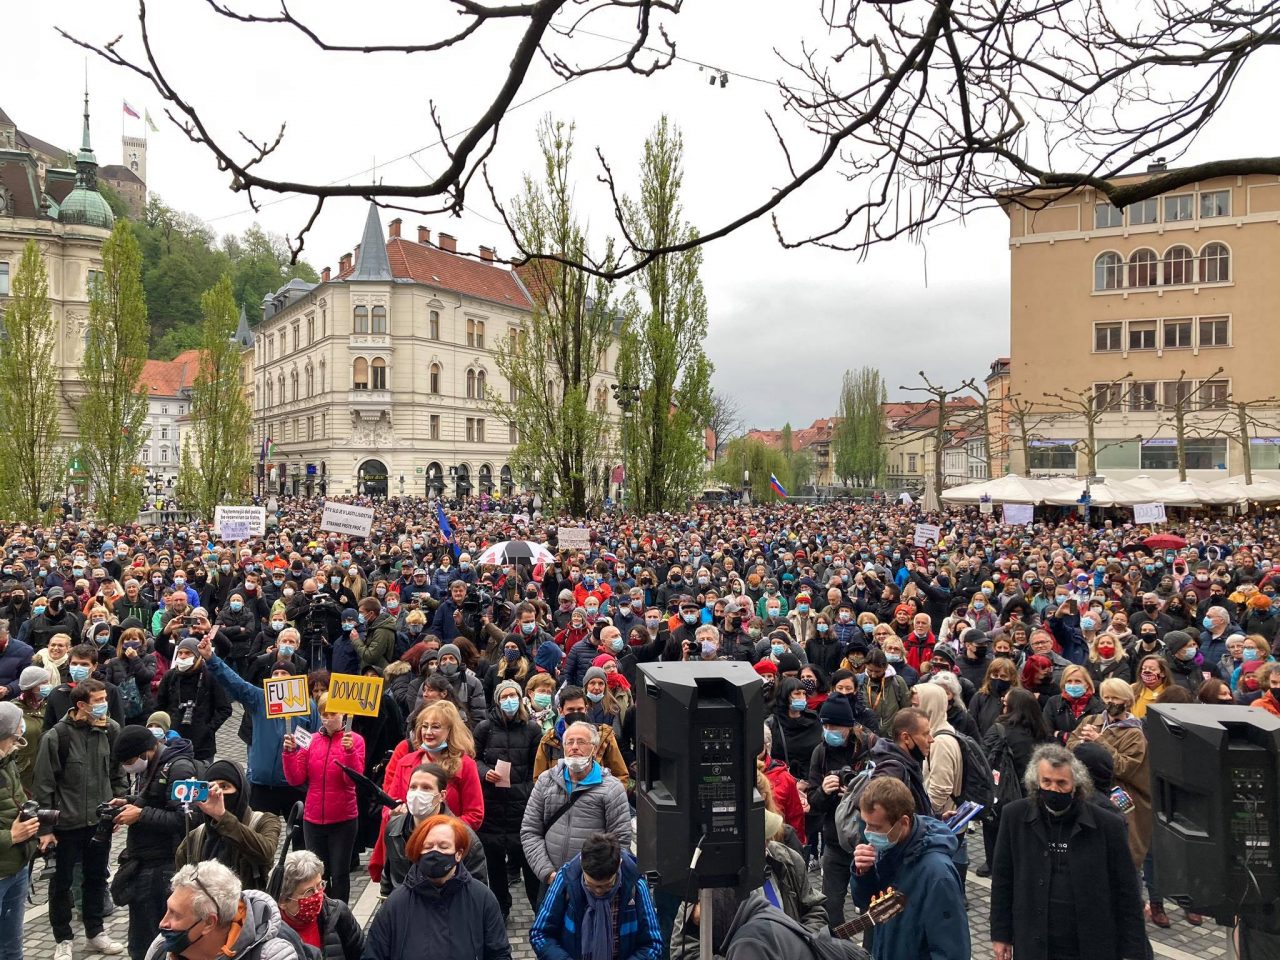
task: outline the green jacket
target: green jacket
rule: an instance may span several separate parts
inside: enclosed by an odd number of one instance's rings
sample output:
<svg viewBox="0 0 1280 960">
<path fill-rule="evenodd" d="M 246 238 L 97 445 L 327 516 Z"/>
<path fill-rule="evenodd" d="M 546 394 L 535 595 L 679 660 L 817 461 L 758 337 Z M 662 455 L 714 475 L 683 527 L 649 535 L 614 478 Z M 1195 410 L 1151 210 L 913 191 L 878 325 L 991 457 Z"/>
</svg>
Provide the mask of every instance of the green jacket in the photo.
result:
<svg viewBox="0 0 1280 960">
<path fill-rule="evenodd" d="M 357 636 L 352 642 L 361 662 L 361 671 L 373 665 L 383 670 L 390 662 L 394 653 L 396 638 L 395 619 L 384 613 L 372 623 L 363 638 Z"/>
<path fill-rule="evenodd" d="M 44 731 L 44 723 L 45 705 L 43 700 L 34 707 L 29 708 L 21 701 L 16 701 L 22 709 L 26 727 L 24 737 L 27 744 L 15 754 L 15 761 L 22 783 L 28 794 L 32 795 L 36 760 L 40 742 Z"/>
<path fill-rule="evenodd" d="M 0 759 L 0 877 L 9 878 L 25 867 L 35 848 L 36 842 L 34 838 L 18 845 L 13 844 L 9 831 L 17 816 L 20 808 L 27 798 L 20 779 L 16 753 Z"/>
<path fill-rule="evenodd" d="M 96 807 L 101 803 L 128 794 L 127 777 L 112 755 L 112 749 L 120 727 L 109 718 L 104 726 L 99 726 L 74 718 L 74 712 L 69 710 L 67 715 L 42 737 L 37 757 L 33 789 L 34 797 L 42 808 L 55 808 L 61 811 L 57 830 L 70 830 L 97 825 Z M 61 758 L 65 752 L 65 767 Z"/>
</svg>

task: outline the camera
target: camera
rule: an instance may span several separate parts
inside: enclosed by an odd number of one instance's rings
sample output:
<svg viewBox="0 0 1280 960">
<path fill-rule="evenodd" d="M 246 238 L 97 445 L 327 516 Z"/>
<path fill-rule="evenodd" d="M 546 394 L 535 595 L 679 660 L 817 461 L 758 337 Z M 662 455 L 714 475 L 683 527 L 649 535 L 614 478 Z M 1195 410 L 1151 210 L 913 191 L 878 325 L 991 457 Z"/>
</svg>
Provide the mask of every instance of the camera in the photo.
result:
<svg viewBox="0 0 1280 960">
<path fill-rule="evenodd" d="M 116 817 L 120 812 L 120 807 L 106 801 L 98 805 L 95 810 L 97 821 L 94 831 L 91 837 L 91 842 L 109 845 L 112 841 Z"/>
<path fill-rule="evenodd" d="M 842 790 L 851 786 L 854 781 L 861 772 L 847 765 L 834 772 L 839 779 Z"/>
<path fill-rule="evenodd" d="M 60 811 L 53 809 L 41 809 L 35 800 L 29 800 L 21 805 L 17 819 L 21 821 L 28 821 L 35 818 L 42 827 L 53 827 L 59 822 Z"/>
<path fill-rule="evenodd" d="M 312 645 L 328 643 L 333 624 L 340 622 L 341 610 L 335 600 L 327 594 L 316 593 L 312 596 L 306 610 L 298 619 L 298 627 L 303 640 Z"/>
<path fill-rule="evenodd" d="M 492 595 L 478 588 L 474 585 L 470 585 L 460 608 L 464 613 L 478 613 L 492 604 L 493 600 Z"/>
</svg>

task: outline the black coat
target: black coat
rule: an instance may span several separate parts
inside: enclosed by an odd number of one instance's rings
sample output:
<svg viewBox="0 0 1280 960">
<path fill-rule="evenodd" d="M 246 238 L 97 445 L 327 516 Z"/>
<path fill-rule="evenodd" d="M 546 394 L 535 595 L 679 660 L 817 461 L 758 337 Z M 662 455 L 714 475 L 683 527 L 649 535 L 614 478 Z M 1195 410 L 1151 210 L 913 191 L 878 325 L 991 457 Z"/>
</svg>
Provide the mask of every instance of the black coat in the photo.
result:
<svg viewBox="0 0 1280 960">
<path fill-rule="evenodd" d="M 131 858 L 141 861 L 155 861 L 172 864 L 177 848 L 188 831 L 203 822 L 204 815 L 193 805 L 188 820 L 180 803 L 171 799 L 171 782 L 194 778 L 198 774 L 191 743 L 183 738 L 167 740 L 160 754 L 130 786 L 141 800 L 142 813 L 139 820 L 127 829 L 126 848 Z"/>
<path fill-rule="evenodd" d="M 224 688 L 209 675 L 206 667 L 202 664 L 185 673 L 172 668 L 166 672 L 157 691 L 156 708 L 169 714 L 173 730 L 192 743 L 196 758 L 203 760 L 212 760 L 216 751 L 216 731 L 232 714 L 231 702 Z M 193 703 L 190 722 L 186 721 L 186 709 L 182 704 Z"/>
<path fill-rule="evenodd" d="M 1056 741 L 1064 744 L 1069 734 L 1074 731 L 1084 717 L 1100 714 L 1104 712 L 1104 706 L 1096 694 L 1091 694 L 1082 714 L 1077 718 L 1063 696 L 1055 695 L 1044 704 L 1043 715 L 1050 732 Z"/>
<path fill-rule="evenodd" d="M 325 896 L 318 922 L 322 947 L 320 960 L 360 960 L 365 942 L 364 932 L 346 904 Z"/>
<path fill-rule="evenodd" d="M 521 824 L 533 784 L 532 770 L 542 732 L 539 725 L 519 717 L 508 719 L 495 704 L 474 730 L 475 759 L 484 799 L 485 817 L 479 833 L 485 842 L 505 846 L 519 844 Z M 488 783 L 485 778 L 500 759 L 511 763 L 510 776 L 511 786 L 507 788 Z"/>
<path fill-rule="evenodd" d="M 772 726 L 772 757 L 786 763 L 793 777 L 798 780 L 806 780 L 814 750 L 823 738 L 822 725 L 816 713 L 806 710 L 797 718 L 790 718 L 785 711 L 775 713 L 766 721 Z"/>
<path fill-rule="evenodd" d="M 369 929 L 363 956 L 368 960 L 400 960 L 422 954 L 424 944 L 430 944 L 432 960 L 510 960 L 511 952 L 502 915 L 495 896 L 485 885 L 473 879 L 463 866 L 459 866 L 456 875 L 439 888 L 425 878 L 415 863 L 404 883 L 388 897 Z"/>
<path fill-rule="evenodd" d="M 1089 803 L 1079 803 L 1068 841 L 1069 870 L 1079 941 L 1079 955 L 1094 960 L 1142 960 L 1148 955 L 1137 872 L 1132 867 L 1123 819 Z M 1048 960 L 1049 867 L 1047 817 L 1035 798 L 1013 801 L 1003 812 L 993 864 L 990 924 L 992 941 L 1013 944 L 1013 955 L 1020 960 Z"/>
<path fill-rule="evenodd" d="M 974 737 L 980 741 L 986 734 L 1003 712 L 1002 698 L 993 693 L 984 693 L 980 691 L 974 695 L 969 707 L 970 714 L 982 736 Z"/>
</svg>

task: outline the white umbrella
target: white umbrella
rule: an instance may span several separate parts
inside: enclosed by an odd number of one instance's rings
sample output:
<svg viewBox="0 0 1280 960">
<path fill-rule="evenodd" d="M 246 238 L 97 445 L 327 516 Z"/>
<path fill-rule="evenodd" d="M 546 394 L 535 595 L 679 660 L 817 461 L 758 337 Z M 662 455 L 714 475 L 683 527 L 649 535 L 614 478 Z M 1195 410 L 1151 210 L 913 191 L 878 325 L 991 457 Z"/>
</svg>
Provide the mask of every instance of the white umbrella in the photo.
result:
<svg viewBox="0 0 1280 960">
<path fill-rule="evenodd" d="M 540 563 L 555 563 L 555 558 L 545 545 L 529 541 L 509 540 L 494 544 L 485 549 L 475 561 L 479 565 L 492 565 L 496 566 L 521 561 L 526 561 L 533 565 Z"/>
</svg>

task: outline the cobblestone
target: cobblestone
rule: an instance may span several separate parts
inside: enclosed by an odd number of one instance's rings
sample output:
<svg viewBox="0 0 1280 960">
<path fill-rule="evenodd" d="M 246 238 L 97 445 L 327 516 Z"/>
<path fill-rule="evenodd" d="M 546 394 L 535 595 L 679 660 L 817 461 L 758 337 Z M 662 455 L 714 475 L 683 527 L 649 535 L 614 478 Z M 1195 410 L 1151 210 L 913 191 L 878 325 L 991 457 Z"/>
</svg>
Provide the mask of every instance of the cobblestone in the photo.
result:
<svg viewBox="0 0 1280 960">
<path fill-rule="evenodd" d="M 1187 924 L 1183 912 L 1169 904 L 1168 909 L 1173 925 L 1168 931 L 1147 924 L 1156 960 L 1198 960 L 1205 957 L 1221 957 L 1228 952 L 1227 928 L 1216 926 L 1210 917 L 1198 928 Z M 981 838 L 973 837 L 970 841 L 971 866 L 967 887 L 974 960 L 991 960 L 993 954 L 989 937 L 989 881 L 975 876 L 974 871 L 982 862 Z M 28 906 L 24 928 L 24 960 L 53 960 L 54 942 L 47 915 L 48 879 L 34 884 L 35 904 Z M 532 960 L 534 953 L 526 940 L 534 916 L 523 894 L 523 886 L 512 887 L 513 903 L 508 929 L 514 960 Z M 352 875 L 351 905 L 361 921 L 367 923 L 376 906 L 376 895 L 370 884 L 367 872 L 362 869 Z M 219 755 L 244 763 L 245 747 L 236 735 L 241 707 L 235 705 L 235 714 L 218 732 Z M 108 919 L 106 929 L 109 935 L 122 944 L 127 943 L 127 909 L 121 907 Z M 91 956 L 84 944 L 82 929 L 76 920 L 75 960 Z M 118 835 L 112 857 L 112 864 L 123 839 Z"/>
</svg>

